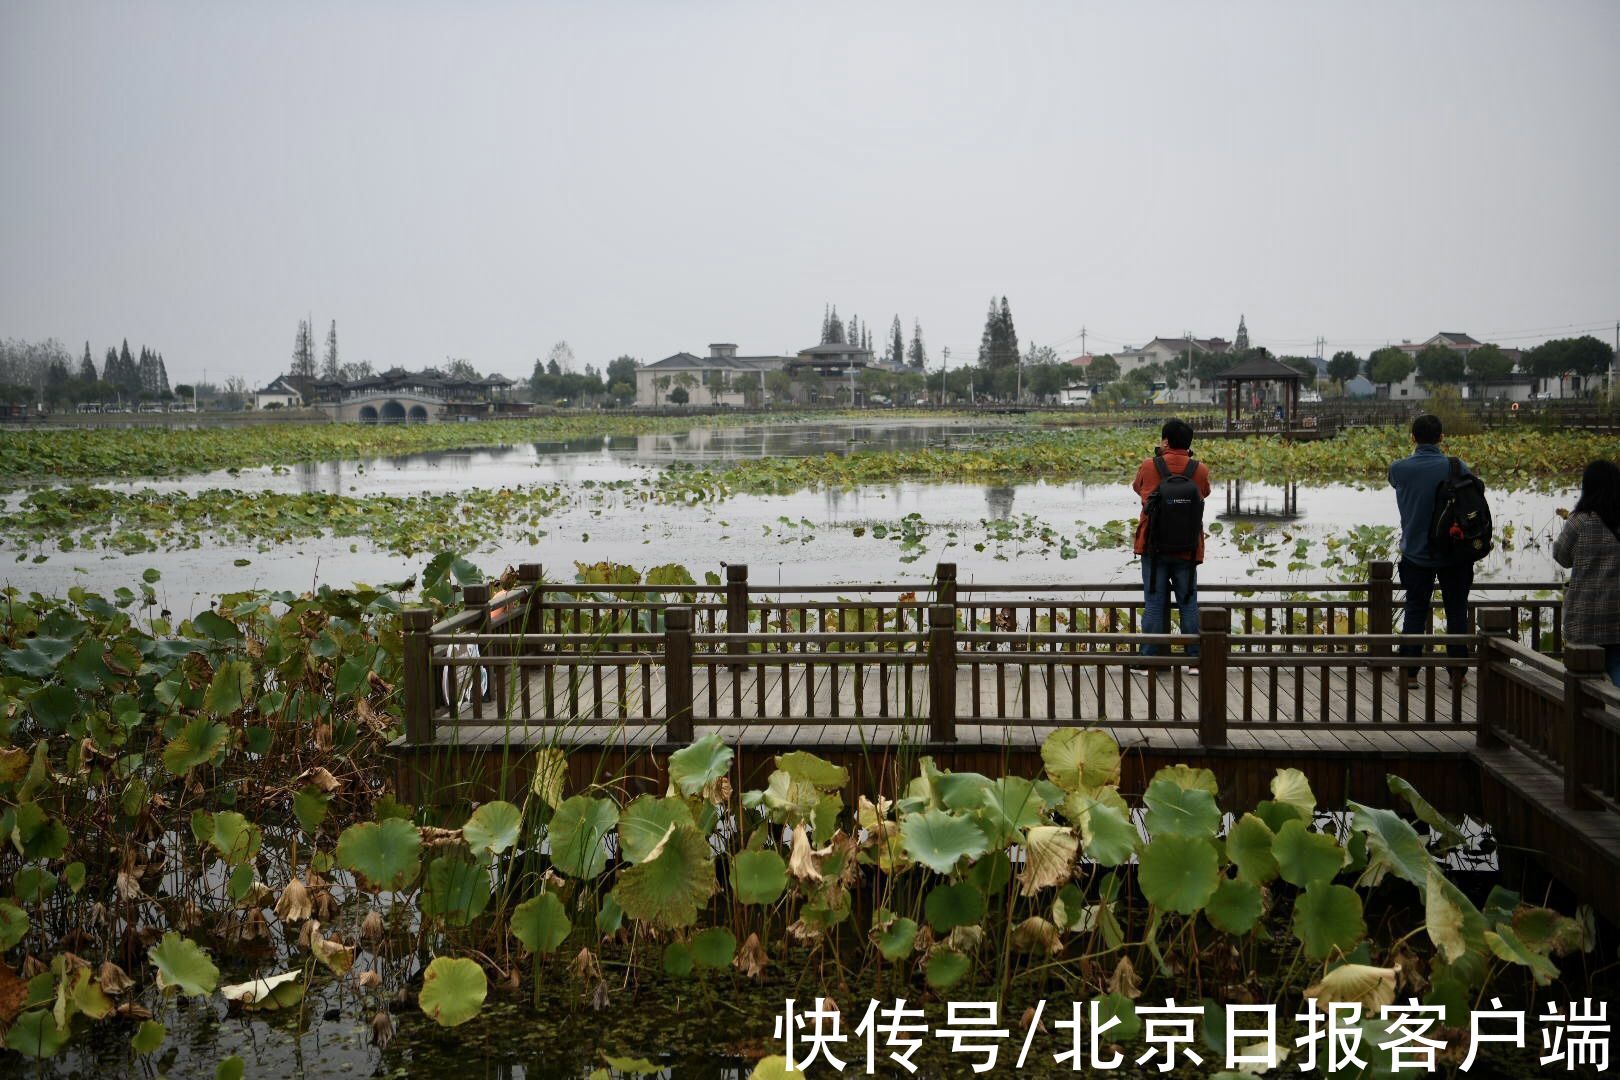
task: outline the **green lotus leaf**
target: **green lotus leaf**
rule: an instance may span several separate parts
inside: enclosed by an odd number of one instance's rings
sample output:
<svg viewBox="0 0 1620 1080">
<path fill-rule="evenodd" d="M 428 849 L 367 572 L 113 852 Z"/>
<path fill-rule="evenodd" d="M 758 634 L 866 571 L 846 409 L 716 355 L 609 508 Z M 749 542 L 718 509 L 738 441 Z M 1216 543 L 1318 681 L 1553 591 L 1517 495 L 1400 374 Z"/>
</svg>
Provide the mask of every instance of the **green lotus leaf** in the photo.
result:
<svg viewBox="0 0 1620 1080">
<path fill-rule="evenodd" d="M 638 863 L 648 858 L 664 840 L 673 826 L 683 825 L 697 827 L 689 806 L 682 798 L 671 796 L 660 798 L 644 794 L 627 805 L 619 818 L 620 855 L 629 863 Z"/>
<path fill-rule="evenodd" d="M 982 804 L 985 793 L 992 782 L 988 776 L 977 772 L 964 772 L 948 771 L 934 773 L 931 777 L 933 788 L 940 802 L 949 810 L 963 812 L 976 809 Z"/>
<path fill-rule="evenodd" d="M 160 989 L 177 988 L 183 996 L 204 996 L 212 993 L 217 986 L 219 971 L 202 947 L 170 930 L 159 943 L 148 950 L 148 956 L 157 970 L 157 982 Z"/>
<path fill-rule="evenodd" d="M 622 928 L 624 912 L 612 894 L 608 893 L 602 897 L 599 909 L 595 921 L 596 930 L 599 935 L 605 937 L 616 934 Z"/>
<path fill-rule="evenodd" d="M 637 863 L 622 871 L 612 892 L 627 915 L 642 922 L 666 929 L 688 926 L 695 922 L 698 912 L 717 888 L 714 863 L 708 841 L 691 824 L 676 825 L 656 858 Z"/>
<path fill-rule="evenodd" d="M 1303 943 L 1307 957 L 1321 962 L 1336 953 L 1345 955 L 1366 936 L 1366 930 L 1361 899 L 1355 891 L 1347 886 L 1330 884 L 1324 879 L 1317 879 L 1296 899 L 1292 927 L 1294 934 Z"/>
<path fill-rule="evenodd" d="M 216 1066 L 214 1080 L 244 1080 L 246 1068 L 245 1061 L 240 1056 L 232 1055 L 220 1061 Z"/>
<path fill-rule="evenodd" d="M 772 772 L 761 795 L 761 803 L 774 823 L 792 826 L 808 824 L 815 814 L 825 793 L 814 784 L 795 777 L 786 771 L 779 769 Z"/>
<path fill-rule="evenodd" d="M 1127 1043 L 1135 1041 L 1141 1032 L 1142 1022 L 1137 1014 L 1132 1000 L 1120 992 L 1112 992 L 1098 997 L 1097 1028 L 1106 1042 Z M 1104 1031 L 1100 1030 L 1114 1017 L 1120 1022 Z"/>
<path fill-rule="evenodd" d="M 723 969 L 730 965 L 736 953 L 737 943 L 733 934 L 727 929 L 720 927 L 712 927 L 702 931 L 692 937 L 691 946 L 693 956 L 700 966 L 715 969 Z"/>
<path fill-rule="evenodd" d="M 1308 825 L 1311 820 L 1310 816 L 1302 814 L 1298 807 L 1268 799 L 1259 801 L 1253 812 L 1275 834 L 1289 821 L 1298 820 Z"/>
<path fill-rule="evenodd" d="M 1331 880 L 1345 865 L 1345 853 L 1333 836 L 1309 831 L 1303 821 L 1292 817 L 1277 832 L 1271 848 L 1281 877 L 1291 884 L 1305 888 L 1314 882 Z"/>
<path fill-rule="evenodd" d="M 572 929 L 571 921 L 560 898 L 553 892 L 544 892 L 527 899 L 516 906 L 511 917 L 511 928 L 514 935 L 530 952 L 543 955 L 553 952 L 565 941 Z"/>
<path fill-rule="evenodd" d="M 1474 904 L 1435 866 L 1431 866 L 1425 885 L 1425 929 L 1436 948 L 1447 963 L 1456 964 L 1470 954 L 1481 954 L 1487 947 L 1484 935 L 1487 927 L 1485 918 Z"/>
<path fill-rule="evenodd" d="M 214 761 L 223 751 L 231 730 L 224 724 L 210 721 L 203 717 L 197 717 L 190 720 L 167 745 L 162 754 L 164 765 L 172 774 L 183 775 L 193 768 Z"/>
<path fill-rule="evenodd" d="M 55 892 L 58 882 L 56 875 L 41 865 L 30 865 L 19 870 L 13 880 L 13 891 L 18 901 L 26 905 L 35 905 L 41 903 Z"/>
<path fill-rule="evenodd" d="M 1214 846 L 1207 840 L 1194 836 L 1166 833 L 1154 837 L 1141 852 L 1138 874 L 1138 881 L 1143 894 L 1155 907 L 1188 915 L 1196 914 L 1212 897 L 1219 883 L 1218 859 Z"/>
<path fill-rule="evenodd" d="M 1309 821 L 1313 814 L 1316 806 L 1316 799 L 1307 778 L 1300 770 L 1292 768 L 1279 768 L 1271 782 L 1270 787 L 1274 801 L 1293 808 L 1302 819 Z"/>
<path fill-rule="evenodd" d="M 23 910 L 8 900 L 0 899 L 0 952 L 7 951 L 23 939 L 29 929 L 29 917 Z"/>
<path fill-rule="evenodd" d="M 1429 868 L 1435 863 L 1424 843 L 1409 823 L 1391 811 L 1367 807 L 1353 801 L 1348 804 L 1352 811 L 1352 828 L 1366 834 L 1368 865 L 1361 876 L 1360 883 L 1369 886 L 1377 885 L 1388 871 L 1421 888 L 1426 886 Z"/>
<path fill-rule="evenodd" d="M 1589 952 L 1596 945 L 1587 935 L 1579 919 L 1569 917 L 1545 907 L 1521 906 L 1514 911 L 1511 921 L 1512 931 L 1527 948 L 1543 954 L 1566 955 L 1578 951 Z"/>
<path fill-rule="evenodd" d="M 665 973 L 674 978 L 685 978 L 691 975 L 695 964 L 695 959 L 691 948 L 685 941 L 672 940 L 665 947 L 662 954 L 662 966 Z"/>
<path fill-rule="evenodd" d="M 308 785 L 294 795 L 293 808 L 295 816 L 306 834 L 312 837 L 316 835 L 328 812 L 330 801 L 330 796 L 314 785 Z"/>
<path fill-rule="evenodd" d="M 1078 792 L 1118 783 L 1120 755 L 1117 739 L 1108 731 L 1095 728 L 1063 728 L 1055 731 L 1043 741 L 1041 753 L 1047 775 L 1051 781 L 1066 792 Z"/>
<path fill-rule="evenodd" d="M 1275 879 L 1278 873 L 1278 867 L 1273 852 L 1275 837 L 1271 829 L 1258 817 L 1251 813 L 1234 822 L 1226 837 L 1227 858 L 1237 867 L 1240 875 L 1246 880 L 1259 884 L 1265 884 Z"/>
<path fill-rule="evenodd" d="M 749 1075 L 748 1080 L 805 1080 L 805 1074 L 797 1069 L 789 1069 L 784 1055 L 772 1055 L 761 1059 Z"/>
<path fill-rule="evenodd" d="M 444 1027 L 455 1027 L 470 1020 L 479 1013 L 487 994 L 487 979 L 480 965 L 471 959 L 439 956 L 430 963 L 425 972 L 418 1000 L 422 1012 Z"/>
<path fill-rule="evenodd" d="M 1204 791 L 1212 797 L 1218 797 L 1219 791 L 1218 784 L 1213 772 L 1207 768 L 1197 768 L 1178 763 L 1174 765 L 1161 767 L 1150 780 L 1150 784 L 1162 780 L 1167 780 L 1184 789 Z"/>
<path fill-rule="evenodd" d="M 735 855 L 731 867 L 731 881 L 738 900 L 744 904 L 772 904 L 781 896 L 787 885 L 787 867 L 780 854 L 774 850 L 752 851 L 745 850 Z"/>
<path fill-rule="evenodd" d="M 1249 933 L 1256 925 L 1262 913 L 1263 905 L 1259 887 L 1250 880 L 1242 878 L 1234 879 L 1222 877 L 1213 896 L 1204 908 L 1204 913 L 1211 925 L 1229 934 L 1240 935 Z"/>
<path fill-rule="evenodd" d="M 65 824 L 48 814 L 37 803 L 26 801 L 17 806 L 13 813 L 7 815 L 11 823 L 10 838 L 14 846 L 25 859 L 59 859 L 65 852 L 70 836 Z M 4 824 L 0 824 L 0 830 L 4 830 Z"/>
<path fill-rule="evenodd" d="M 167 1034 L 165 1025 L 157 1021 L 148 1020 L 140 1023 L 136 1033 L 130 1038 L 131 1046 L 135 1053 L 145 1055 L 153 1053 L 161 1047 Z"/>
<path fill-rule="evenodd" d="M 977 801 L 967 809 L 976 809 L 975 817 L 988 838 L 991 849 L 1000 849 L 1016 842 L 1024 830 L 1041 826 L 1045 820 L 1046 803 L 1033 783 L 1018 776 L 1007 776 L 988 783 L 979 791 Z M 947 797 L 947 805 L 957 809 Z"/>
<path fill-rule="evenodd" d="M 941 948 L 935 950 L 928 958 L 925 968 L 925 977 L 929 986 L 937 990 L 947 989 L 959 982 L 967 975 L 971 967 L 971 959 L 966 955 L 953 949 Z"/>
<path fill-rule="evenodd" d="M 897 917 L 876 935 L 879 950 L 885 959 L 895 963 L 912 952 L 919 927 L 914 920 L 904 917 Z"/>
<path fill-rule="evenodd" d="M 1465 839 L 1459 828 L 1435 808 L 1408 782 L 1395 774 L 1388 774 L 1387 781 L 1390 792 L 1406 801 L 1417 818 L 1429 826 L 1440 840 L 1439 850 L 1447 850 L 1462 845 Z"/>
<path fill-rule="evenodd" d="M 1150 836 L 1155 838 L 1164 834 L 1198 838 L 1214 838 L 1222 816 L 1213 797 L 1202 788 L 1185 788 L 1167 779 L 1156 779 L 1148 787 L 1143 800 L 1147 807 L 1146 823 Z"/>
<path fill-rule="evenodd" d="M 1545 954 L 1530 948 L 1508 926 L 1500 926 L 1494 930 L 1485 930 L 1483 937 L 1490 951 L 1501 960 L 1529 968 L 1537 986 L 1549 986 L 1559 975 L 1558 968 Z"/>
<path fill-rule="evenodd" d="M 20 648 L 0 651 L 0 665 L 17 674 L 34 679 L 43 679 L 49 677 L 60 663 L 72 652 L 74 645 L 73 638 L 50 637 L 42 634 L 24 641 Z"/>
<path fill-rule="evenodd" d="M 5 1036 L 5 1046 L 26 1058 L 42 1059 L 54 1056 L 68 1040 L 69 1032 L 64 1028 L 59 1028 L 51 1011 L 47 1009 L 37 1009 L 21 1013 L 12 1023 Z"/>
<path fill-rule="evenodd" d="M 203 707 L 208 714 L 215 717 L 229 716 L 239 710 L 251 694 L 253 686 L 253 673 L 251 664 L 245 660 L 229 660 L 217 668 L 205 696 Z"/>
<path fill-rule="evenodd" d="M 503 801 L 493 801 L 479 806 L 469 817 L 463 827 L 463 837 L 474 854 L 487 853 L 497 855 L 515 846 L 519 839 L 522 822 L 522 812 L 513 804 Z"/>
<path fill-rule="evenodd" d="M 1083 796 L 1071 796 L 1064 802 L 1065 815 L 1076 822 L 1081 834 L 1084 855 L 1103 866 L 1117 866 L 1126 863 L 1135 854 L 1140 843 L 1140 835 L 1121 799 L 1119 805 L 1109 802 L 1090 800 Z M 1102 789 L 1115 794 L 1113 789 Z"/>
<path fill-rule="evenodd" d="M 459 853 L 440 856 L 429 861 L 419 902 L 420 911 L 424 916 L 442 919 L 448 926 L 468 926 L 488 906 L 491 888 L 489 869 L 485 865 L 471 861 Z"/>
<path fill-rule="evenodd" d="M 709 734 L 699 739 L 689 746 L 670 754 L 669 773 L 671 785 L 683 795 L 698 796 L 711 784 L 727 774 L 734 756 L 733 749 L 726 745 L 718 734 Z"/>
<path fill-rule="evenodd" d="M 262 840 L 262 832 L 257 826 L 249 823 L 242 814 L 230 811 L 222 811 L 212 815 L 213 833 L 209 841 L 229 866 L 240 867 L 252 860 L 259 850 Z"/>
<path fill-rule="evenodd" d="M 81 696 L 64 685 L 54 684 L 32 691 L 23 696 L 33 716 L 47 731 L 58 732 L 65 730 L 76 715 L 81 702 Z"/>
<path fill-rule="evenodd" d="M 926 919 L 936 932 L 943 934 L 959 926 L 977 925 L 984 917 L 986 908 L 985 896 L 973 885 L 966 883 L 935 886 L 926 896 L 924 907 Z"/>
<path fill-rule="evenodd" d="M 972 819 L 931 808 L 924 812 L 907 815 L 902 822 L 900 831 L 903 849 L 910 858 L 941 874 L 950 874 L 962 858 L 976 858 L 988 849 L 988 841 L 982 829 Z"/>
<path fill-rule="evenodd" d="M 564 800 L 553 817 L 548 832 L 552 864 L 558 872 L 570 877 L 585 879 L 595 878 L 605 869 L 607 861 L 606 839 L 620 820 L 618 809 L 610 799 L 577 795 Z"/>
<path fill-rule="evenodd" d="M 357 874 L 369 889 L 376 892 L 404 890 L 415 878 L 419 869 L 420 835 L 418 829 L 409 822 L 395 817 L 378 822 L 359 823 L 346 828 L 339 836 L 336 853 L 339 865 Z"/>
<path fill-rule="evenodd" d="M 850 780 L 847 770 L 806 751 L 793 751 L 776 757 L 777 769 L 787 773 L 792 778 L 812 785 L 824 791 L 844 789 Z"/>
</svg>

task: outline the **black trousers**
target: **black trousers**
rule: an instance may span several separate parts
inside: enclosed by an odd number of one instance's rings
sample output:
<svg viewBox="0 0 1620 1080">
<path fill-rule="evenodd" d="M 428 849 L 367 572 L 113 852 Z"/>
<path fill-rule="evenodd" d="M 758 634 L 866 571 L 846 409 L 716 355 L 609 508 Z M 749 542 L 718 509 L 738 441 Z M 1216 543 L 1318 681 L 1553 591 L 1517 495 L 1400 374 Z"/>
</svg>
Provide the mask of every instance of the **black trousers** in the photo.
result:
<svg viewBox="0 0 1620 1080">
<path fill-rule="evenodd" d="M 1468 634 L 1468 599 L 1473 577 L 1473 563 L 1439 567 L 1420 566 L 1403 557 L 1399 565 L 1399 580 L 1405 591 L 1402 633 L 1409 634 L 1425 634 L 1435 585 L 1439 585 L 1446 616 L 1446 634 Z M 1469 651 L 1466 645 L 1447 645 L 1447 653 L 1453 657 L 1468 657 Z M 1399 651 L 1403 656 L 1416 656 L 1422 651 L 1418 645 L 1401 645 Z"/>
</svg>

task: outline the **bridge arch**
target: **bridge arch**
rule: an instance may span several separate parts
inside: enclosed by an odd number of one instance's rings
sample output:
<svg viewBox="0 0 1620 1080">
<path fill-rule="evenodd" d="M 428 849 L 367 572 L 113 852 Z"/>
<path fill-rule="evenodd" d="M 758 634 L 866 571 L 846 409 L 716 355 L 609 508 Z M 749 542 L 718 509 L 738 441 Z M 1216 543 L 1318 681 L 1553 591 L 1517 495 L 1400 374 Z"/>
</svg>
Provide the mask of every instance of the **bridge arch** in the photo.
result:
<svg viewBox="0 0 1620 1080">
<path fill-rule="evenodd" d="M 429 416 L 427 408 L 420 404 L 415 404 L 410 407 L 408 417 L 410 423 L 424 423 L 429 420 Z"/>
<path fill-rule="evenodd" d="M 358 420 L 363 423 L 377 423 L 379 418 L 377 409 L 373 406 L 368 404 L 361 407 L 358 413 Z"/>
<path fill-rule="evenodd" d="M 406 409 L 399 401 L 390 399 L 382 404 L 380 412 L 381 421 L 385 423 L 403 423 L 406 419 Z"/>
</svg>

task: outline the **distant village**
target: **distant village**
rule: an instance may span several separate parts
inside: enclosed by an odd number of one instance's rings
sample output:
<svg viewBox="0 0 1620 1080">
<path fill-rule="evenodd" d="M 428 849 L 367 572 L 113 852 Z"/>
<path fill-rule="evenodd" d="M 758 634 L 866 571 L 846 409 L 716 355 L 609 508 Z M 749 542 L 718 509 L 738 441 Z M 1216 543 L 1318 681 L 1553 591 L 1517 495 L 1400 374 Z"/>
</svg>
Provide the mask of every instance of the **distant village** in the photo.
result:
<svg viewBox="0 0 1620 1080">
<path fill-rule="evenodd" d="M 1007 299 L 991 300 L 977 356 L 930 358 L 917 322 L 907 342 L 898 315 L 875 347 L 871 327 L 826 307 L 819 340 L 791 354 L 741 354 L 737 343 L 714 342 L 701 352 L 682 350 L 648 364 L 623 355 L 600 370 L 589 364 L 576 372 L 572 351 L 561 341 L 523 382 L 500 374 L 482 374 L 466 359 L 420 370 L 339 363 L 335 321 L 328 334 L 325 358 L 317 363 L 311 324 L 301 321 L 290 369 L 256 388 L 234 378 L 224 386 L 170 385 L 161 352 L 110 348 L 99 371 L 86 342 L 83 357 L 74 362 L 58 343 L 0 342 L 0 402 L 10 414 L 219 410 L 317 412 L 339 421 L 373 423 L 452 421 L 525 414 L 535 407 L 750 408 L 777 406 L 893 407 L 987 405 L 1071 407 L 1183 404 L 1239 413 L 1288 412 L 1329 398 L 1422 401 L 1436 394 L 1506 403 L 1589 398 L 1610 392 L 1616 350 L 1594 336 L 1554 339 L 1528 349 L 1505 347 L 1459 331 L 1442 331 L 1357 355 L 1347 351 L 1309 356 L 1277 355 L 1251 343 L 1246 318 L 1240 315 L 1234 337 L 1156 336 L 1138 346 L 1068 355 L 1033 343 L 1020 348 Z"/>
</svg>

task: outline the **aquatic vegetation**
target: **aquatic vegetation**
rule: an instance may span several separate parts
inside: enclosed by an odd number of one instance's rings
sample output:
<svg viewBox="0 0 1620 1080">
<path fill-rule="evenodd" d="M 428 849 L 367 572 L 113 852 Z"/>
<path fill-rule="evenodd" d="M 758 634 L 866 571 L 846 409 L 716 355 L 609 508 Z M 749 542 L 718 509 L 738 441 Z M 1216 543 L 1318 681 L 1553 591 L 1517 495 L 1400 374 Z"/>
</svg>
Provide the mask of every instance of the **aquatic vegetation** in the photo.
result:
<svg viewBox="0 0 1620 1080">
<path fill-rule="evenodd" d="M 1160 770 L 1139 794 L 1120 790 L 1120 749 L 1107 730 L 1071 728 L 1049 736 L 1038 776 L 948 772 L 902 748 L 891 768 L 862 778 L 805 750 L 779 754 L 762 788 L 745 789 L 731 746 L 710 734 L 664 759 L 667 790 L 648 793 L 618 775 L 571 780 L 563 750 L 545 750 L 530 782 L 473 806 L 451 791 L 445 805 L 409 808 L 392 796 L 382 746 L 397 729 L 400 593 L 370 588 L 230 595 L 188 619 L 156 609 L 147 579 L 112 596 L 4 597 L 0 650 L 5 745 L 0 748 L 0 881 L 0 984 L 20 987 L 0 1014 L 9 1053 L 48 1058 L 107 1024 L 128 1031 L 133 1054 L 157 1054 L 179 1022 L 177 998 L 216 999 L 244 1011 L 299 1010 L 310 993 L 333 986 L 386 1043 L 394 1010 L 412 1006 L 429 1025 L 473 1024 L 499 991 L 527 988 L 588 1007 L 633 1001 L 639 985 L 691 984 L 699 994 L 793 976 L 823 989 L 873 977 L 893 987 L 1009 998 L 1055 989 L 1133 1019 L 1137 995 L 1267 994 L 1270 1000 L 1392 1000 L 1399 984 L 1457 1017 L 1475 998 L 1562 979 L 1559 959 L 1593 947 L 1590 913 L 1565 916 L 1498 888 L 1479 904 L 1448 876 L 1446 854 L 1470 841 L 1400 777 L 1390 777 L 1390 795 L 1414 817 L 1359 803 L 1330 814 L 1298 770 L 1278 769 L 1269 798 L 1251 807 L 1224 805 L 1213 773 L 1184 766 Z M 477 569 L 445 554 L 419 575 L 425 600 L 442 605 Z M 642 573 L 604 564 L 577 568 L 584 582 L 694 584 L 678 565 Z"/>
</svg>

